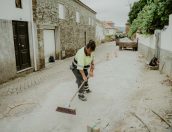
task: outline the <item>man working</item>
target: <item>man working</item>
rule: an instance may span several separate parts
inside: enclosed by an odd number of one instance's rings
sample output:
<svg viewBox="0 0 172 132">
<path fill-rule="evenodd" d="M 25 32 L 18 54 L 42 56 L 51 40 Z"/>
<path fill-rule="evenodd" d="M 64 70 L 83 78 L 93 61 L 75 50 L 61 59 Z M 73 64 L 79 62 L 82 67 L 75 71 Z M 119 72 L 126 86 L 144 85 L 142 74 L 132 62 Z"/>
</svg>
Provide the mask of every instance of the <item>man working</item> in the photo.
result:
<svg viewBox="0 0 172 132">
<path fill-rule="evenodd" d="M 93 76 L 94 64 L 94 60 L 93 60 L 94 58 L 93 53 L 95 50 L 96 46 L 94 41 L 92 40 L 90 40 L 88 44 L 84 47 L 79 50 L 78 51 L 75 56 L 74 59 L 74 61 L 72 63 L 72 70 L 76 78 L 76 83 L 78 84 L 78 88 L 80 87 L 83 81 L 86 81 L 84 85 L 80 88 L 78 95 L 79 99 L 83 100 L 81 101 L 86 101 L 87 99 L 85 95 L 83 94 L 85 93 L 89 93 L 92 91 L 89 89 L 88 80 L 88 69 L 90 68 L 89 72 L 89 76 L 91 77 Z"/>
</svg>

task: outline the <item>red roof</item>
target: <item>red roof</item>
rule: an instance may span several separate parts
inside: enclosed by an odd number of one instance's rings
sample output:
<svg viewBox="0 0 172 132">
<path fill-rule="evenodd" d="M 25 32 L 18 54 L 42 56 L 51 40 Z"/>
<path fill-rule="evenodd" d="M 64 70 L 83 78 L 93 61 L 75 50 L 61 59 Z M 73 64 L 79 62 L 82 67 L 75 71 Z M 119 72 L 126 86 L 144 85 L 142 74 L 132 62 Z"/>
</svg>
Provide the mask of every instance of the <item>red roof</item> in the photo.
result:
<svg viewBox="0 0 172 132">
<path fill-rule="evenodd" d="M 112 21 L 105 21 L 103 22 L 104 28 L 109 29 L 114 29 L 115 28 L 114 24 L 115 25 Z"/>
</svg>

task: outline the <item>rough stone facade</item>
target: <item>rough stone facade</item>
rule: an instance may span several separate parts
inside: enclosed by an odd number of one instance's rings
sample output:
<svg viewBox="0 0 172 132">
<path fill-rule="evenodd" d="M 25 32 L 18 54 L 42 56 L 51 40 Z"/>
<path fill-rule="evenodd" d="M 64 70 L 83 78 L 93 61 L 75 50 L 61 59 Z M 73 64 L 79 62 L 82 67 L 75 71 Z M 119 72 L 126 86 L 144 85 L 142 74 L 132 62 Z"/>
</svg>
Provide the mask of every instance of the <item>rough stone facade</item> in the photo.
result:
<svg viewBox="0 0 172 132">
<path fill-rule="evenodd" d="M 45 65 L 44 56 L 44 48 L 43 31 L 46 29 L 54 29 L 55 31 L 55 39 L 59 36 L 59 40 L 56 40 L 56 45 L 58 42 L 60 46 L 55 46 L 57 47 L 56 52 L 56 59 L 62 59 L 68 57 L 73 56 L 79 48 L 83 47 L 90 39 L 95 39 L 95 28 L 96 12 L 95 12 L 91 9 L 82 3 L 78 0 L 33 0 L 34 22 L 36 25 L 37 34 L 38 42 L 37 41 L 38 47 L 38 55 L 39 53 L 38 60 L 39 60 L 38 69 L 42 69 Z M 59 4 L 63 4 L 65 8 L 65 19 L 59 19 Z M 80 23 L 76 23 L 76 11 L 80 13 Z M 94 19 L 94 24 L 89 24 L 89 16 L 93 21 Z"/>
</svg>

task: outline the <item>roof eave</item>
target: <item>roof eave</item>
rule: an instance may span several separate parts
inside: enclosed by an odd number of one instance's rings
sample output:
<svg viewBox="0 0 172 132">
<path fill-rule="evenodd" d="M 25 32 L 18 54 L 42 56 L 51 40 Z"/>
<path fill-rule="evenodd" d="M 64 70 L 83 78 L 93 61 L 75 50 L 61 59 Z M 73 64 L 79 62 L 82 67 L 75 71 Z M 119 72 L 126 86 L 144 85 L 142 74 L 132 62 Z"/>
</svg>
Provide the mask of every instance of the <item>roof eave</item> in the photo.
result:
<svg viewBox="0 0 172 132">
<path fill-rule="evenodd" d="M 94 14 L 97 14 L 97 12 L 96 12 L 85 4 L 79 0 L 74 0 L 75 2 L 84 7 L 90 11 Z"/>
</svg>

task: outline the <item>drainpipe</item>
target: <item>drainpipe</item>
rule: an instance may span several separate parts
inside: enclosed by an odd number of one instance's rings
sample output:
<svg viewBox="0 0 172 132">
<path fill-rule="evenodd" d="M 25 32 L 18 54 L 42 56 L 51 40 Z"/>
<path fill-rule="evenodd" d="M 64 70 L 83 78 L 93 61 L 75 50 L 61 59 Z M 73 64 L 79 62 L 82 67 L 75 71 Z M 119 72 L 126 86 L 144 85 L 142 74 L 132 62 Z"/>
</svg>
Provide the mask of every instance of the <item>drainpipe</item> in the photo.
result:
<svg viewBox="0 0 172 132">
<path fill-rule="evenodd" d="M 32 1 L 33 0 L 30 0 L 30 4 L 31 10 L 30 9 L 31 18 L 31 22 L 32 34 L 32 38 L 33 42 L 32 40 L 33 44 L 33 53 L 34 63 L 35 71 L 39 70 L 38 69 L 37 66 L 36 53 L 36 45 L 35 34 L 34 30 L 35 32 L 34 27 L 33 14 Z"/>
</svg>

